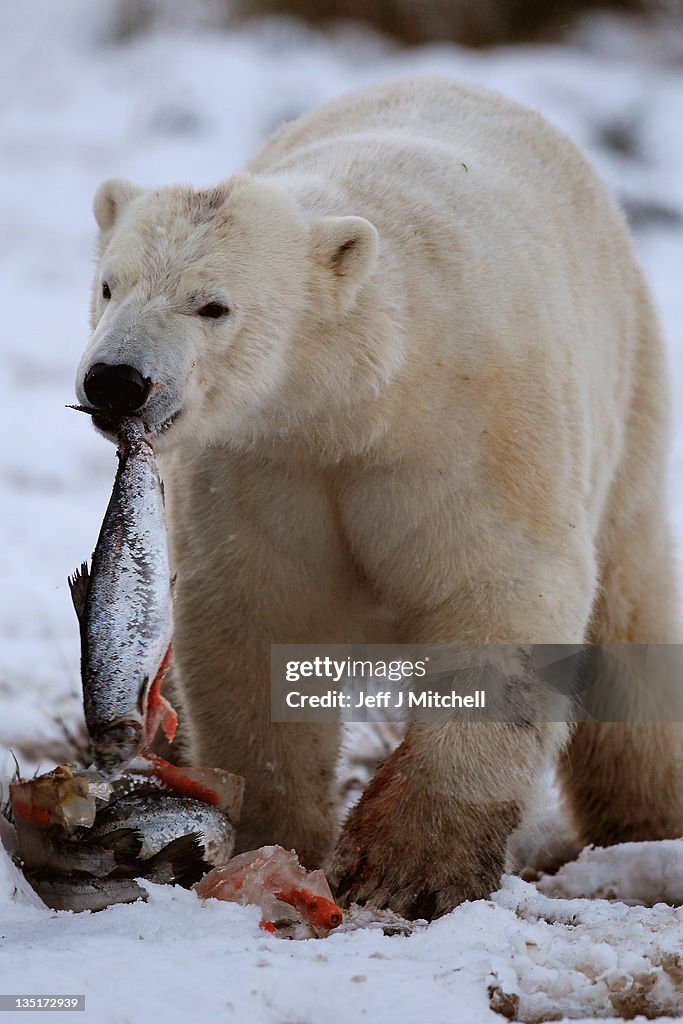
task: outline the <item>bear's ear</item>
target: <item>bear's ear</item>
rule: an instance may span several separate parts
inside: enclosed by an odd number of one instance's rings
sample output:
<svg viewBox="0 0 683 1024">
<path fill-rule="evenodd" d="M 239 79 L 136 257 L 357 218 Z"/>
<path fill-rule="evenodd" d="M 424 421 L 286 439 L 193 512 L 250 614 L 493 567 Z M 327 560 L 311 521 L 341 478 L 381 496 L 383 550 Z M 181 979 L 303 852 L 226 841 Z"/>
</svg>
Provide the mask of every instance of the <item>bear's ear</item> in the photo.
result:
<svg viewBox="0 0 683 1024">
<path fill-rule="evenodd" d="M 113 227 L 121 212 L 129 202 L 141 194 L 144 190 L 124 179 L 109 179 L 100 185 L 95 195 L 93 203 L 93 211 L 98 226 L 102 232 L 107 232 Z"/>
<path fill-rule="evenodd" d="M 311 233 L 314 261 L 326 271 L 333 301 L 338 310 L 345 311 L 352 305 L 360 288 L 373 269 L 376 262 L 378 249 L 378 233 L 374 226 L 366 219 L 354 216 L 320 218 L 312 224 Z"/>
</svg>

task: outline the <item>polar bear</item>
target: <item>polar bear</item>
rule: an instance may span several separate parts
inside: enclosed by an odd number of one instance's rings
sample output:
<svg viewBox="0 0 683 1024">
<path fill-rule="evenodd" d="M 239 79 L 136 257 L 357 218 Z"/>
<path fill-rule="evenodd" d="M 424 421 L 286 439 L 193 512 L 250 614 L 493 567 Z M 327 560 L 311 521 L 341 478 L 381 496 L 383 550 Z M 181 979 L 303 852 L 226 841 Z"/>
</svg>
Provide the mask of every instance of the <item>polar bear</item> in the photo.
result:
<svg viewBox="0 0 683 1024">
<path fill-rule="evenodd" d="M 568 803 L 583 841 L 598 843 L 679 836 L 683 830 L 683 692 L 654 693 L 626 664 L 609 682 L 632 710 L 648 706 L 648 723 L 563 725 L 529 723 L 417 724 L 380 768 L 335 841 L 334 777 L 339 741 L 335 725 L 270 723 L 269 650 L 274 642 L 453 642 L 518 644 L 507 671 L 523 700 L 534 701 L 526 645 L 540 643 L 669 643 L 679 640 L 677 593 L 665 494 L 668 406 L 666 368 L 655 316 L 619 210 L 575 146 L 535 113 L 487 90 L 431 77 L 375 85 L 336 100 L 280 129 L 245 170 L 212 188 L 168 187 L 146 190 L 117 179 L 102 184 L 93 203 L 101 240 L 92 301 L 92 337 L 78 369 L 77 398 L 93 409 L 140 416 L 158 454 L 166 486 L 171 550 L 177 573 L 174 687 L 183 699 L 191 760 L 240 772 L 248 780 L 240 848 L 276 843 L 295 848 L 309 867 L 327 863 L 340 898 L 432 919 L 464 900 L 487 896 L 498 885 L 508 842 L 549 759 L 557 757 Z"/>
</svg>

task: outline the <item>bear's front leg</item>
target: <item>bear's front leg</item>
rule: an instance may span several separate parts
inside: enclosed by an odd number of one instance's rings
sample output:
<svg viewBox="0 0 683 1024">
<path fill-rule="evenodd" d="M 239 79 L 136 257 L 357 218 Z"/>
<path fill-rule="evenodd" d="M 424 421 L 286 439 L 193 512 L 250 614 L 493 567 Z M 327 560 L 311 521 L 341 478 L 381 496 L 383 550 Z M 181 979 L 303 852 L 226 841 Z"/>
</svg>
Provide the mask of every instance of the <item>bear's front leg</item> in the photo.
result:
<svg viewBox="0 0 683 1024">
<path fill-rule="evenodd" d="M 498 886 L 505 861 L 507 839 L 533 800 L 540 775 L 566 739 L 567 708 L 539 680 L 525 645 L 551 643 L 582 644 L 592 606 L 596 575 L 595 558 L 580 514 L 566 527 L 567 512 L 548 497 L 541 521 L 536 491 L 529 493 L 530 507 L 514 508 L 489 496 L 493 481 L 479 479 L 481 434 L 471 431 L 460 432 L 446 455 L 423 452 L 421 460 L 406 458 L 370 473 L 350 475 L 341 494 L 342 520 L 353 553 L 377 596 L 397 613 L 396 635 L 406 644 L 458 645 L 460 664 L 476 681 L 493 645 L 499 645 L 495 665 L 504 707 L 487 706 L 487 720 L 415 722 L 398 750 L 384 763 L 345 823 L 329 867 L 341 900 L 391 908 L 402 915 L 432 917 L 445 913 L 464 900 L 486 897 Z M 524 455 L 533 462 L 532 446 Z"/>
<path fill-rule="evenodd" d="M 505 723 L 447 724 L 414 724 L 401 745 L 379 768 L 357 805 L 350 811 L 332 858 L 330 877 L 339 900 L 346 905 L 354 902 L 393 910 L 407 918 L 437 918 L 465 900 L 484 898 L 497 888 L 504 866 L 508 836 L 519 824 L 535 782 L 559 736 L 558 726 L 545 723 L 514 725 Z"/>
</svg>

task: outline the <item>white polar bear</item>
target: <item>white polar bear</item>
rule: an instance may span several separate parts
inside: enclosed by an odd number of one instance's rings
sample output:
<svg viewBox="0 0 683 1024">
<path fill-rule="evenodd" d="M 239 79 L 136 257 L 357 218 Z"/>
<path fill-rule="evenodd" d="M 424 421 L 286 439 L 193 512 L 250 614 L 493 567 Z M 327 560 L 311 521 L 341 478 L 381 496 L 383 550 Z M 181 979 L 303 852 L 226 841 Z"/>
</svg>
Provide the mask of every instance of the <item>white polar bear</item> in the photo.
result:
<svg viewBox="0 0 683 1024">
<path fill-rule="evenodd" d="M 274 843 L 296 848 L 311 867 L 327 857 L 334 837 L 333 789 L 339 734 L 334 726 L 270 724 L 269 649 L 273 642 L 664 643 L 678 640 L 678 609 L 665 495 L 668 400 L 665 365 L 656 320 L 620 214 L 576 147 L 535 113 L 487 91 L 436 77 L 382 84 L 351 94 L 281 129 L 243 172 L 206 191 L 177 186 L 146 191 L 119 180 L 102 184 L 94 203 L 101 236 L 92 307 L 93 334 L 78 371 L 79 401 L 115 413 L 139 412 L 161 458 L 177 576 L 175 688 L 182 694 L 192 759 L 242 773 L 248 781 L 240 848 Z M 340 896 L 432 918 L 464 899 L 486 896 L 499 882 L 508 836 L 527 806 L 539 772 L 567 737 L 560 725 L 415 725 L 377 774 L 344 826 L 330 865 Z M 676 836 L 683 832 L 683 744 L 680 724 L 585 724 L 575 729 L 560 761 L 565 790 L 583 840 L 599 843 Z M 673 723 L 683 722 L 683 693 L 648 693 L 627 666 L 610 681 L 632 709 L 648 703 Z M 522 647 L 509 676 L 528 684 L 529 666 Z"/>
</svg>

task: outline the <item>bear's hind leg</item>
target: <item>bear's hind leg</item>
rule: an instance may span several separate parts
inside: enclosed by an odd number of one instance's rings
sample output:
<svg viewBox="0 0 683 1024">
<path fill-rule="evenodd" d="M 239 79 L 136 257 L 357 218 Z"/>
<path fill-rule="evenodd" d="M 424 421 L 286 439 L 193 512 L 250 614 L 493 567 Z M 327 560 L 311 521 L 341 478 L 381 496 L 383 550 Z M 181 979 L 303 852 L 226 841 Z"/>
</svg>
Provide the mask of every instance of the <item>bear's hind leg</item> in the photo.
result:
<svg viewBox="0 0 683 1024">
<path fill-rule="evenodd" d="M 657 518 L 647 530 L 639 523 L 640 537 L 631 536 L 619 557 L 605 564 L 590 638 L 593 643 L 607 646 L 596 650 L 583 701 L 589 717 L 597 720 L 578 723 L 560 761 L 559 774 L 570 815 L 583 842 L 601 845 L 683 836 L 683 653 L 677 621 L 679 611 L 674 575 L 673 549 L 667 523 Z"/>
</svg>

